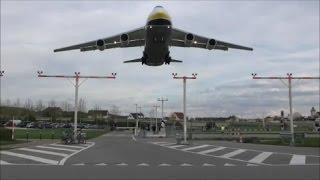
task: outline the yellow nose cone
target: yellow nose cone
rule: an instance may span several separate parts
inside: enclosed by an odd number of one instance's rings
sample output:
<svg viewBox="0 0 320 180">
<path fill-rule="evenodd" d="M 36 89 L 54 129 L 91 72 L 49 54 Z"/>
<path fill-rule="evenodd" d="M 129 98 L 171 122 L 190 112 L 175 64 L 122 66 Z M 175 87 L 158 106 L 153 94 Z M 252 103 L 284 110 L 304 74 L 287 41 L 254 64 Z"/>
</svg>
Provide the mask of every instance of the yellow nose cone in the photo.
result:
<svg viewBox="0 0 320 180">
<path fill-rule="evenodd" d="M 156 19 L 165 19 L 170 21 L 171 19 L 171 18 L 167 12 L 163 9 L 154 9 L 150 14 L 148 18 L 148 22 Z"/>
</svg>

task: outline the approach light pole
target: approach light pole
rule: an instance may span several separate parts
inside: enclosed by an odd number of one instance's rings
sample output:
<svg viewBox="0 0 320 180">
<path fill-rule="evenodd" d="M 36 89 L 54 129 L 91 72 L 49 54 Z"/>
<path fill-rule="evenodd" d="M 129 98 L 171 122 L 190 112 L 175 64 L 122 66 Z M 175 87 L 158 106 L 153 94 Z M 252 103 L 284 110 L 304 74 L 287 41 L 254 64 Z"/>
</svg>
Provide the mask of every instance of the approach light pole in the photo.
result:
<svg viewBox="0 0 320 180">
<path fill-rule="evenodd" d="M 74 120 L 74 138 L 76 141 L 77 129 L 78 110 L 78 90 L 82 83 L 83 83 L 88 79 L 115 79 L 116 77 L 116 73 L 111 73 L 111 76 L 82 76 L 81 77 L 80 72 L 75 72 L 75 75 L 45 75 L 44 76 L 43 71 L 38 71 L 38 77 L 43 78 L 43 77 L 48 78 L 52 77 L 55 78 L 65 78 L 67 79 L 74 85 L 75 89 L 75 101 Z M 71 79 L 75 79 L 75 83 L 69 80 Z M 83 79 L 83 81 L 78 81 L 81 79 Z"/>
<path fill-rule="evenodd" d="M 295 142 L 294 135 L 293 117 L 292 110 L 292 80 L 295 79 L 301 79 L 305 80 L 316 79 L 320 79 L 320 77 L 296 77 L 292 76 L 292 73 L 287 73 L 287 76 L 282 76 L 284 77 L 279 76 L 263 77 L 258 77 L 256 73 L 252 73 L 253 79 L 276 79 L 281 80 L 281 82 L 287 86 L 289 90 L 289 96 L 288 94 L 289 99 L 289 103 L 290 119 L 290 127 L 291 139 L 291 143 L 293 146 Z M 288 83 L 287 83 L 283 80 L 288 80 Z"/>
<path fill-rule="evenodd" d="M 164 102 L 169 100 L 166 98 L 165 99 L 162 97 L 157 99 L 159 100 L 157 101 L 161 101 L 162 106 L 161 104 L 161 110 L 162 120 L 164 120 L 164 115 L 163 111 L 164 107 Z"/>
<path fill-rule="evenodd" d="M 158 115 L 157 117 L 158 107 L 161 107 L 159 105 L 155 105 L 153 106 L 155 109 L 156 119 L 155 123 L 156 131 L 154 132 L 158 133 L 158 126 L 157 122 L 159 121 L 157 121 Z"/>
<path fill-rule="evenodd" d="M 137 110 L 138 110 L 138 104 L 135 104 L 136 108 L 136 123 L 135 132 L 135 136 L 137 136 L 138 126 L 138 118 L 139 118 Z"/>
<path fill-rule="evenodd" d="M 172 73 L 173 77 L 173 79 L 183 79 L 183 107 L 184 123 L 184 143 L 187 143 L 187 127 L 186 122 L 187 124 L 186 117 L 187 117 L 186 110 L 186 80 L 189 79 L 196 79 L 197 75 L 198 75 L 197 73 L 193 73 L 192 76 L 188 77 L 189 76 L 182 76 L 178 77 L 177 74 L 178 73 Z"/>
<path fill-rule="evenodd" d="M 0 70 L 0 108 L 2 104 L 1 103 L 1 86 L 2 88 L 1 83 L 1 77 L 5 76 L 4 75 L 4 71 L 2 70 Z"/>
</svg>

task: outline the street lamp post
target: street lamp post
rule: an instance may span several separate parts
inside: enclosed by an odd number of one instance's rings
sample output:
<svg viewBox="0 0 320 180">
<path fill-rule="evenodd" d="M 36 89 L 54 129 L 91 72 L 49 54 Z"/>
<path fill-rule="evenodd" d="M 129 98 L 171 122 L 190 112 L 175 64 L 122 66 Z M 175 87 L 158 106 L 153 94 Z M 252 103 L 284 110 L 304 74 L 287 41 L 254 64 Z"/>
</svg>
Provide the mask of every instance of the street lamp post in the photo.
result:
<svg viewBox="0 0 320 180">
<path fill-rule="evenodd" d="M 156 117 L 155 120 L 156 118 L 155 123 L 156 131 L 154 132 L 158 133 L 158 125 L 157 120 L 158 116 L 157 118 L 157 113 L 158 107 L 161 107 L 157 105 L 152 106 L 156 109 L 155 110 Z"/>
<path fill-rule="evenodd" d="M 173 79 L 183 79 L 183 107 L 184 123 L 184 143 L 187 143 L 187 127 L 186 123 L 187 123 L 186 119 L 187 115 L 186 108 L 186 80 L 189 79 L 196 79 L 197 75 L 198 75 L 197 73 L 193 73 L 192 76 L 188 77 L 189 76 L 182 76 L 178 77 L 177 74 L 178 73 L 172 73 L 173 77 Z"/>
<path fill-rule="evenodd" d="M 295 79 L 304 79 L 302 80 L 311 79 L 320 79 L 320 77 L 296 77 L 292 76 L 292 73 L 287 73 L 287 76 L 283 77 L 278 77 L 274 76 L 268 77 L 258 77 L 256 73 L 252 73 L 253 80 L 254 79 L 278 79 L 282 81 L 288 88 L 289 90 L 288 94 L 289 100 L 290 121 L 290 125 L 291 143 L 293 146 L 295 142 L 294 135 L 294 127 L 293 122 L 292 105 L 292 80 Z M 288 84 L 287 84 L 282 80 L 288 80 Z"/>
<path fill-rule="evenodd" d="M 164 107 L 164 102 L 169 100 L 166 98 L 165 99 L 162 97 L 157 99 L 159 100 L 157 101 L 161 101 L 162 106 L 161 104 L 161 110 L 162 120 L 164 120 L 164 115 L 163 111 Z"/>
<path fill-rule="evenodd" d="M 81 84 L 85 82 L 88 79 L 115 79 L 116 75 L 116 73 L 112 73 L 111 76 L 80 76 L 80 72 L 75 72 L 75 75 L 45 75 L 44 76 L 43 71 L 38 71 L 38 77 L 42 78 L 44 77 L 48 78 L 51 77 L 58 78 L 75 79 L 75 83 L 73 84 L 75 88 L 75 101 L 74 120 L 74 139 L 76 139 L 77 131 L 78 105 L 78 90 Z M 85 79 L 81 82 L 79 80 L 81 79 Z"/>
</svg>

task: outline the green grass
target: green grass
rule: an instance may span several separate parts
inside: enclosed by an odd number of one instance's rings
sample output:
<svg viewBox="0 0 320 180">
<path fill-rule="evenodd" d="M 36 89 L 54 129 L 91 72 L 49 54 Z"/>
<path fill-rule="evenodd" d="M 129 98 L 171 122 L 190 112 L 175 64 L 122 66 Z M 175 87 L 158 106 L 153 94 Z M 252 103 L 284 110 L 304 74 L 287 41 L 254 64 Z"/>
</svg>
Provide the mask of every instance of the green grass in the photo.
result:
<svg viewBox="0 0 320 180">
<path fill-rule="evenodd" d="M 320 147 L 320 138 L 305 138 L 304 140 L 299 142 L 299 141 L 296 142 L 295 146 L 302 147 Z M 262 144 L 275 145 L 288 146 L 290 145 L 290 141 L 284 141 L 280 139 L 276 138 L 278 139 L 261 139 L 256 143 L 258 144 Z"/>
<path fill-rule="evenodd" d="M 62 132 L 66 129 L 60 128 L 58 129 L 16 129 L 15 132 L 15 138 L 18 139 L 60 139 L 62 134 Z M 84 130 L 87 136 L 87 139 L 91 139 L 99 136 L 108 132 L 108 130 L 100 129 L 90 129 L 88 130 Z"/>
</svg>

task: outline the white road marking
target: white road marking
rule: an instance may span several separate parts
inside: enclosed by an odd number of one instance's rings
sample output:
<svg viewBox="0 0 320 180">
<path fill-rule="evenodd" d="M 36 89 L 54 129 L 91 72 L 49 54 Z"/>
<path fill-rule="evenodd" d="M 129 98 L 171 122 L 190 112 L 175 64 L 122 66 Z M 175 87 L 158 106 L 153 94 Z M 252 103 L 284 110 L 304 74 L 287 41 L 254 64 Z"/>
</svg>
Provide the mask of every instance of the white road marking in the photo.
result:
<svg viewBox="0 0 320 180">
<path fill-rule="evenodd" d="M 158 142 L 151 142 L 154 144 L 158 144 L 169 143 L 167 142 L 162 141 Z"/>
<path fill-rule="evenodd" d="M 172 146 L 167 146 L 170 148 L 176 148 L 186 146 L 184 145 L 176 145 Z"/>
<path fill-rule="evenodd" d="M 162 164 L 159 164 L 159 166 L 171 166 L 171 164 L 164 163 L 160 163 Z"/>
<path fill-rule="evenodd" d="M 219 157 L 227 158 L 230 158 L 237 155 L 242 153 L 246 151 L 247 150 L 241 149 L 237 149 L 239 150 L 236 150 L 232 152 L 225 154 Z"/>
<path fill-rule="evenodd" d="M 225 162 L 224 166 L 236 166 L 234 164 L 226 163 Z"/>
<path fill-rule="evenodd" d="M 48 154 L 53 155 L 65 157 L 69 155 L 64 153 L 59 153 L 50 151 L 38 150 L 39 149 L 24 148 L 19 148 L 18 150 L 28 151 L 31 152 L 35 152 L 44 154 Z"/>
<path fill-rule="evenodd" d="M 135 141 L 137 141 L 135 137 L 133 136 L 135 135 L 132 135 L 132 139 Z"/>
<path fill-rule="evenodd" d="M 116 164 L 116 166 L 128 166 L 128 164 L 124 163 L 118 163 L 120 164 Z"/>
<path fill-rule="evenodd" d="M 293 155 L 290 162 L 290 165 L 304 165 L 306 161 L 306 156 L 304 155 Z"/>
<path fill-rule="evenodd" d="M 187 151 L 188 151 L 202 148 L 210 146 L 211 145 L 199 145 L 201 146 L 196 146 L 183 149 L 180 150 Z"/>
<path fill-rule="evenodd" d="M 249 163 L 245 166 L 259 166 L 257 164 L 253 164 Z"/>
<path fill-rule="evenodd" d="M 108 164 L 102 163 L 97 163 L 99 164 L 94 164 L 98 166 L 104 166 Z"/>
<path fill-rule="evenodd" d="M 162 143 L 164 144 L 160 144 L 160 146 L 166 146 L 175 145 L 177 143 Z"/>
<path fill-rule="evenodd" d="M 90 145 L 78 151 L 74 152 L 61 160 L 59 163 L 59 165 L 64 165 L 65 161 L 72 156 L 76 154 L 89 148 L 95 145 L 95 143 L 93 142 L 91 142 Z"/>
<path fill-rule="evenodd" d="M 149 164 L 145 163 L 139 163 L 141 164 L 137 164 L 137 166 L 149 166 Z"/>
<path fill-rule="evenodd" d="M 202 166 L 206 167 L 207 166 L 215 166 L 215 165 L 208 163 L 204 163 Z"/>
<path fill-rule="evenodd" d="M 82 166 L 86 164 L 82 163 L 76 163 L 78 164 L 73 164 L 71 165 L 78 166 Z"/>
<path fill-rule="evenodd" d="M 71 149 L 61 148 L 54 147 L 48 146 L 35 146 L 39 148 L 49 149 L 60 150 L 72 152 L 77 152 L 78 150 Z"/>
<path fill-rule="evenodd" d="M 54 164 L 54 165 L 58 164 L 58 161 L 53 160 L 49 159 L 42 158 L 34 156 L 28 155 L 17 153 L 6 151 L 0 151 L 0 154 L 4 154 L 6 155 L 13 156 L 17 157 L 31 160 L 43 163 L 50 164 Z"/>
<path fill-rule="evenodd" d="M 1 160 L 0 160 L 0 165 L 9 165 L 12 164 L 5 161 Z"/>
<path fill-rule="evenodd" d="M 179 166 L 188 166 L 188 167 L 192 166 L 192 164 L 184 163 Z"/>
<path fill-rule="evenodd" d="M 85 148 L 83 146 L 79 146 L 69 145 L 55 144 L 49 144 L 52 146 L 64 147 L 71 148 L 79 148 L 80 149 Z"/>
<path fill-rule="evenodd" d="M 263 152 L 259 154 L 247 162 L 254 163 L 261 163 L 274 153 L 271 152 Z"/>
<path fill-rule="evenodd" d="M 218 151 L 225 149 L 225 147 L 219 147 L 211 149 L 198 152 L 198 154 L 205 154 Z"/>
</svg>

